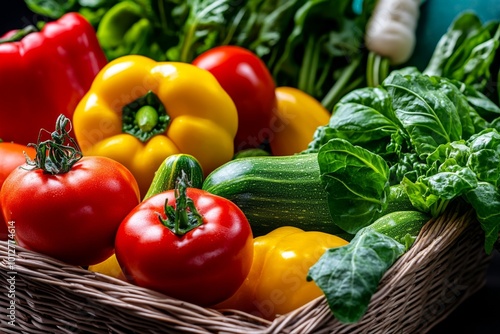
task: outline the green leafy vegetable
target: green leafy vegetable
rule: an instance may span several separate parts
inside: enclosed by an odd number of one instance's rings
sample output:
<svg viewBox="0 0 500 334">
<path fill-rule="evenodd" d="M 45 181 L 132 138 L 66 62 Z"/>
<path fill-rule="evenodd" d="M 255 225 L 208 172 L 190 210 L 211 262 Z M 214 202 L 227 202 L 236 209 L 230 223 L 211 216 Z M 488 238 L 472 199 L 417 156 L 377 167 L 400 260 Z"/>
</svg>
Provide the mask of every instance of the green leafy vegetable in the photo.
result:
<svg viewBox="0 0 500 334">
<path fill-rule="evenodd" d="M 306 152 L 317 152 L 321 179 L 327 191 L 328 204 L 334 223 L 355 236 L 350 245 L 329 251 L 311 268 L 309 277 L 323 290 L 334 316 L 343 322 L 357 322 L 363 316 L 383 274 L 412 243 L 427 217 L 438 217 L 454 202 L 460 201 L 472 207 L 485 234 L 484 248 L 487 253 L 491 253 L 500 233 L 500 134 L 494 125 L 500 124 L 495 116 L 499 108 L 478 90 L 454 79 L 425 75 L 411 68 L 391 72 L 380 87 L 357 89 L 343 97 L 336 106 L 328 124 L 318 129 Z M 421 214 L 421 219 L 408 230 L 403 224 L 413 221 L 407 217 L 396 223 L 377 223 L 392 214 L 383 214 L 390 204 L 388 198 L 389 190 L 395 186 L 402 186 L 414 212 Z M 368 229 L 378 224 L 378 232 L 383 232 L 384 238 Z"/>
<path fill-rule="evenodd" d="M 331 310 L 337 319 L 345 323 L 357 322 L 366 311 L 372 295 L 376 291 L 382 276 L 398 257 L 404 253 L 404 246 L 393 239 L 375 231 L 369 228 L 364 228 L 358 232 L 348 245 L 327 250 L 317 263 L 309 269 L 308 280 L 313 279 L 318 286 L 323 289 Z"/>
<path fill-rule="evenodd" d="M 483 24 L 478 16 L 473 12 L 466 11 L 461 13 L 457 17 L 452 23 L 445 34 L 441 37 L 427 66 L 423 73 L 432 76 L 439 76 L 457 80 L 473 87 L 481 91 L 486 88 L 491 77 L 490 69 L 500 42 L 500 21 L 491 21 Z"/>
<path fill-rule="evenodd" d="M 462 134 L 462 127 L 456 125 L 461 123 L 458 113 L 454 104 L 437 86 L 436 80 L 430 77 L 421 75 L 410 75 L 404 76 L 394 71 L 381 85 L 387 89 L 392 101 L 392 107 L 396 115 L 405 131 L 409 136 L 416 153 L 421 156 L 432 152 L 438 145 L 460 139 Z"/>
<path fill-rule="evenodd" d="M 376 291 L 384 274 L 402 254 L 410 248 L 422 227 L 430 219 L 426 214 L 416 211 L 396 211 L 378 218 L 374 223 L 359 230 L 349 244 L 341 247 L 327 250 L 318 261 L 309 269 L 308 280 L 313 280 L 324 292 L 330 308 L 337 319 L 345 323 L 353 323 L 359 321 L 365 313 L 367 309 L 372 296 Z"/>
<path fill-rule="evenodd" d="M 76 0 L 65 1 L 51 0 L 25 0 L 27 7 L 32 11 L 44 16 L 51 18 L 58 18 L 65 13 L 70 11 L 74 8 L 77 3 Z"/>
<path fill-rule="evenodd" d="M 179 38 L 179 44 L 168 49 L 167 54 L 167 59 L 184 62 L 190 62 L 198 55 L 219 44 L 225 39 L 227 39 L 227 32 L 233 23 L 234 14 L 238 12 L 241 1 L 237 0 L 188 0 L 183 3 L 184 11 L 188 14 L 178 34 Z"/>
<path fill-rule="evenodd" d="M 389 190 L 389 169 L 386 163 L 381 157 L 362 148 L 354 146 L 346 140 L 340 139 L 333 139 L 320 148 L 318 155 L 321 178 L 327 192 L 328 202 L 333 221 L 346 232 L 354 234 L 372 222 L 374 217 L 384 209 Z"/>
<path fill-rule="evenodd" d="M 474 198 L 472 206 L 484 210 L 476 213 L 487 235 L 493 235 L 491 231 L 500 228 L 500 220 L 496 220 L 496 212 L 484 211 L 493 208 L 491 203 L 481 204 L 482 197 L 475 190 L 481 182 L 487 182 L 498 188 L 500 173 L 500 139 L 498 131 L 493 127 L 488 127 L 490 123 L 481 117 L 471 104 L 471 96 L 475 105 L 483 106 L 482 114 L 492 116 L 498 111 L 489 99 L 472 88 L 464 88 L 465 84 L 440 77 L 432 77 L 413 71 L 393 71 L 379 87 L 358 89 L 345 96 L 336 106 L 328 125 L 317 130 L 315 137 L 306 152 L 317 151 L 322 180 L 328 192 L 328 203 L 334 222 L 344 230 L 352 233 L 369 224 L 376 215 L 384 210 L 388 185 L 402 184 L 414 208 L 436 217 L 443 213 L 451 202 L 458 199 Z M 485 239 L 485 250 L 491 252 L 492 239 Z"/>
<path fill-rule="evenodd" d="M 480 182 L 477 187 L 471 190 L 465 194 L 465 198 L 471 205 L 475 211 L 482 228 L 485 233 L 485 249 L 488 254 L 493 250 L 494 246 L 498 239 L 500 228 L 499 219 L 500 221 L 500 190 L 490 183 L 484 182 Z"/>
</svg>

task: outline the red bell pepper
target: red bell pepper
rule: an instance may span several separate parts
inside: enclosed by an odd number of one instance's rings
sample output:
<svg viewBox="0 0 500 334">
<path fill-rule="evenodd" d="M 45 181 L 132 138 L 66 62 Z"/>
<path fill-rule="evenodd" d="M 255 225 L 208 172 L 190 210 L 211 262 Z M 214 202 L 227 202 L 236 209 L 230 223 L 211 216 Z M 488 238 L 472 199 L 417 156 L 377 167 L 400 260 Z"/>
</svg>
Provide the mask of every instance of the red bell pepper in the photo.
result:
<svg viewBox="0 0 500 334">
<path fill-rule="evenodd" d="M 107 62 L 105 55 L 99 44 L 93 27 L 84 17 L 77 13 L 68 13 L 55 21 L 47 22 L 41 30 L 22 35 L 21 30 L 8 32 L 0 40 L 0 138 L 5 141 L 11 141 L 22 144 L 36 143 L 41 128 L 51 129 L 58 116 L 62 114 L 71 119 L 75 107 L 89 88 L 95 76 Z M 13 40 L 16 33 L 20 36 Z"/>
</svg>

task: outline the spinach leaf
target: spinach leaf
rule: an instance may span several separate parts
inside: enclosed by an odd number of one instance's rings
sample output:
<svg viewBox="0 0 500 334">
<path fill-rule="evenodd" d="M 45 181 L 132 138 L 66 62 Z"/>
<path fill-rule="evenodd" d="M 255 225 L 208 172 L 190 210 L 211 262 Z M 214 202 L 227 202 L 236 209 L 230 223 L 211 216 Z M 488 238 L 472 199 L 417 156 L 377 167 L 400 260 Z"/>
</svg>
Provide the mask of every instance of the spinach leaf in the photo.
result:
<svg viewBox="0 0 500 334">
<path fill-rule="evenodd" d="M 236 0 L 187 0 L 184 4 L 188 13 L 187 17 L 179 33 L 179 44 L 168 49 L 167 54 L 170 60 L 185 62 L 191 62 L 196 56 L 213 47 L 220 44 L 220 41 L 226 39 L 227 30 L 232 24 L 232 20 L 242 5 L 242 1 Z"/>
<path fill-rule="evenodd" d="M 72 10 L 78 6 L 77 0 L 64 1 L 60 0 L 24 0 L 28 8 L 35 13 L 45 16 L 52 19 L 57 19 L 66 13 Z"/>
<path fill-rule="evenodd" d="M 387 270 L 405 251 L 405 246 L 391 238 L 369 227 L 360 230 L 353 238 L 348 245 L 336 248 L 328 249 L 316 263 L 310 268 L 307 279 L 312 280 L 322 289 L 327 299 L 330 308 L 337 319 L 344 323 L 353 323 L 359 321 L 365 313 L 372 296 L 378 288 L 380 280 Z"/>
<path fill-rule="evenodd" d="M 448 28 L 447 32 L 441 37 L 427 66 L 423 73 L 432 76 L 443 76 L 444 69 L 454 53 L 467 38 L 477 33 L 477 32 L 481 27 L 481 19 L 474 13 L 468 12 L 457 17 Z"/>
<path fill-rule="evenodd" d="M 320 168 L 320 177 L 326 189 L 330 213 L 335 224 L 347 232 L 353 234 L 362 228 L 370 224 L 378 213 L 382 212 L 387 205 L 386 200 L 389 193 L 389 169 L 384 159 L 377 155 L 361 147 L 354 145 L 343 139 L 332 139 L 321 147 L 318 153 L 318 160 Z"/>
<path fill-rule="evenodd" d="M 500 191 L 499 187 L 500 183 L 500 135 L 496 129 L 489 128 L 471 137 L 467 143 L 470 148 L 470 155 L 467 164 L 474 172 L 478 180 L 478 185 L 474 188 L 464 194 L 465 199 L 474 209 L 479 222 L 485 234 L 485 252 L 490 253 L 493 249 L 494 245 L 498 239 L 500 228 Z"/>
<path fill-rule="evenodd" d="M 458 89 L 456 85 L 446 78 L 436 77 L 437 81 L 437 89 L 444 93 L 453 104 L 456 109 L 458 116 L 460 120 L 460 125 L 462 129 L 461 138 L 466 139 L 478 131 L 475 126 L 475 122 L 477 119 L 476 112 L 471 106 L 465 95 Z"/>
<path fill-rule="evenodd" d="M 450 26 L 445 34 L 441 37 L 427 66 L 423 73 L 432 76 L 440 76 L 458 80 L 472 86 L 481 91 L 486 87 L 491 75 L 490 68 L 493 62 L 499 45 L 500 31 L 499 21 L 490 21 L 483 25 L 478 15 L 470 11 L 465 11 L 458 16 Z"/>
<path fill-rule="evenodd" d="M 425 160 L 420 159 L 416 153 L 412 152 L 406 152 L 401 150 L 398 155 L 398 160 L 390 166 L 390 185 L 400 184 L 404 178 L 406 178 L 414 183 L 420 175 L 424 175 L 429 168 L 425 162 Z"/>
<path fill-rule="evenodd" d="M 477 187 L 477 180 L 474 173 L 468 168 L 459 166 L 455 166 L 449 169 L 427 177 L 421 177 L 414 183 L 404 178 L 402 182 L 413 205 L 421 211 L 430 213 L 433 217 L 437 217 L 444 212 L 450 202 L 454 199 L 463 195 L 468 191 Z"/>
<path fill-rule="evenodd" d="M 468 142 L 470 149 L 470 156 L 467 164 L 470 169 L 474 171 L 477 176 L 478 180 L 490 183 L 496 187 L 500 186 L 500 134 L 495 130 L 490 128 L 485 130 L 470 138 Z"/>
<path fill-rule="evenodd" d="M 229 40 L 234 44 L 246 47 L 253 51 L 260 57 L 267 60 L 270 64 L 274 58 L 281 53 L 284 45 L 281 41 L 285 40 L 293 28 L 293 18 L 296 12 L 304 2 L 304 0 L 274 0 L 270 1 L 262 0 L 248 0 L 238 16 L 241 16 L 234 21 L 239 22 L 232 36 L 226 36 L 226 41 Z"/>
<path fill-rule="evenodd" d="M 367 148 L 374 152 L 385 152 L 391 136 L 393 133 L 397 132 L 400 126 L 391 106 L 391 102 L 387 92 L 383 89 L 378 87 L 376 88 L 368 87 L 354 90 L 343 97 L 336 105 L 329 120 L 329 124 L 317 129 L 308 147 L 307 152 L 317 152 L 320 146 L 334 138 L 340 138 L 348 140 L 353 144 Z"/>
<path fill-rule="evenodd" d="M 478 115 L 483 118 L 487 121 L 490 122 L 499 117 L 500 117 L 500 107 L 496 104 L 484 94 L 474 88 L 474 87 L 467 85 L 455 80 L 449 80 L 453 83 L 458 87 L 460 91 L 466 98 L 469 104 Z"/>
<path fill-rule="evenodd" d="M 415 182 L 403 177 L 402 183 L 413 205 L 421 211 L 430 213 L 434 218 L 444 212 L 448 205 L 452 200 L 461 196 L 470 190 L 477 187 L 477 179 L 476 175 L 467 165 L 470 154 L 469 147 L 465 145 L 465 141 L 460 141 L 441 145 L 431 154 L 427 158 L 427 163 L 428 169 L 425 175 L 420 175 Z"/>
<path fill-rule="evenodd" d="M 414 149 L 417 154 L 422 157 L 433 152 L 439 145 L 461 139 L 462 135 L 462 130 L 460 118 L 455 105 L 446 95 L 443 91 L 436 89 L 437 85 L 437 80 L 424 75 L 410 75 L 404 76 L 396 72 L 392 72 L 382 84 L 388 92 L 392 101 L 392 106 L 396 115 L 405 131 L 409 136 Z"/>
<path fill-rule="evenodd" d="M 500 226 L 500 190 L 492 184 L 487 182 L 480 182 L 477 187 L 467 192 L 464 196 L 466 200 L 474 209 L 479 222 L 485 234 L 485 251 L 489 254 L 493 251 L 494 245 L 499 238 Z"/>
<path fill-rule="evenodd" d="M 363 144 L 385 138 L 389 141 L 390 135 L 398 130 L 398 125 L 383 115 L 380 111 L 365 105 L 353 103 L 338 103 L 330 120 L 329 125 L 333 132 L 333 137 L 347 139 L 354 144 Z"/>
<path fill-rule="evenodd" d="M 474 87 L 482 91 L 487 85 L 491 75 L 490 71 L 490 67 L 495 57 L 496 50 L 498 50 L 500 34 L 500 26 L 498 22 L 488 22 L 475 38 L 471 38 L 467 39 L 464 48 L 470 50 L 466 59 L 460 59 L 456 62 L 461 64 L 448 75 L 444 76 L 458 80 Z"/>
</svg>

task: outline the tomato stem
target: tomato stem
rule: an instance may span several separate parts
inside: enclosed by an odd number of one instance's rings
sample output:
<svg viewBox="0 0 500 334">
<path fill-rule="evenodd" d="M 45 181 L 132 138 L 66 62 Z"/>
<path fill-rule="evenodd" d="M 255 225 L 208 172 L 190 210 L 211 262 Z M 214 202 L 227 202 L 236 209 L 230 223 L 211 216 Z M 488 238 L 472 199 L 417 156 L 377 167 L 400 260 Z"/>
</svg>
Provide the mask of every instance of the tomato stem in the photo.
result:
<svg viewBox="0 0 500 334">
<path fill-rule="evenodd" d="M 168 205 L 168 198 L 165 202 L 165 210 L 166 220 L 159 214 L 159 218 L 163 225 L 170 229 L 176 235 L 181 236 L 203 224 L 203 218 L 196 208 L 192 199 L 187 196 L 187 189 L 189 186 L 188 175 L 183 171 L 181 171 L 181 176 L 178 180 L 175 189 L 174 189 L 176 197 L 175 208 Z"/>
<path fill-rule="evenodd" d="M 27 164 L 35 168 L 42 169 L 46 173 L 54 175 L 68 172 L 76 162 L 80 160 L 83 156 L 81 151 L 77 143 L 69 134 L 71 130 L 71 121 L 65 116 L 61 114 L 56 121 L 55 131 L 51 133 L 50 132 L 51 138 L 50 140 L 41 141 L 42 132 L 49 132 L 46 130 L 41 128 L 38 138 L 37 144 L 30 143 L 28 146 L 34 147 L 36 151 L 35 159 L 33 160 L 27 157 Z M 69 126 L 68 130 L 65 129 Z"/>
</svg>

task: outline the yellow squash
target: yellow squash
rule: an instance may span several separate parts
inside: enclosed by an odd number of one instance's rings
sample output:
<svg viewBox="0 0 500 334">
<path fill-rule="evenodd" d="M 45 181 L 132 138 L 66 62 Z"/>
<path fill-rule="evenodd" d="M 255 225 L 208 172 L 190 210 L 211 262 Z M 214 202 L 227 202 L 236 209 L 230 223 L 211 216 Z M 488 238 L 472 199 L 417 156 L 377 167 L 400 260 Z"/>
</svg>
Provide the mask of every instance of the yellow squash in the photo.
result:
<svg viewBox="0 0 500 334">
<path fill-rule="evenodd" d="M 278 315 L 287 313 L 302 306 L 323 294 L 317 285 L 312 281 L 308 282 L 306 278 L 310 267 L 316 262 L 327 249 L 342 246 L 348 244 L 346 240 L 331 234 L 315 231 L 306 231 L 290 226 L 285 226 L 276 229 L 267 234 L 254 238 L 254 257 L 250 272 L 243 284 L 235 294 L 227 300 L 213 307 L 220 309 L 234 309 L 244 311 L 271 320 Z"/>
<path fill-rule="evenodd" d="M 98 74 L 94 80 L 90 89 L 77 106 L 73 116 L 74 133 L 84 155 L 98 155 L 110 157 L 126 166 L 137 179 L 143 197 L 146 193 L 157 169 L 166 158 L 173 154 L 184 153 L 192 155 L 198 160 L 206 174 L 231 159 L 234 152 L 233 142 L 237 129 L 238 120 L 236 107 L 229 96 L 210 72 L 187 63 L 167 62 L 157 62 L 144 56 L 131 55 L 118 58 L 107 64 Z"/>
</svg>

